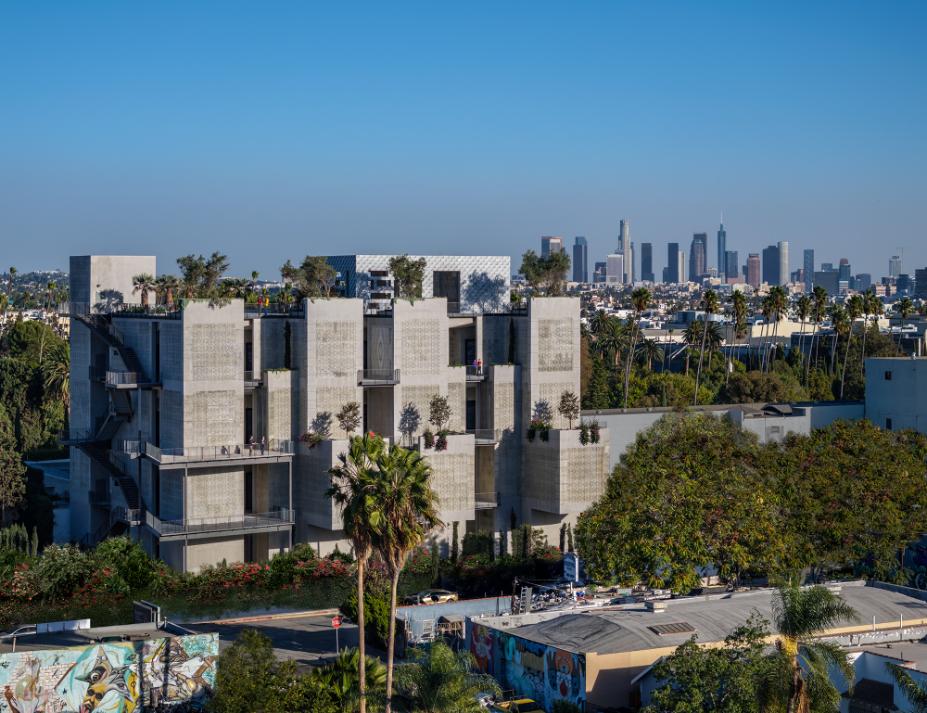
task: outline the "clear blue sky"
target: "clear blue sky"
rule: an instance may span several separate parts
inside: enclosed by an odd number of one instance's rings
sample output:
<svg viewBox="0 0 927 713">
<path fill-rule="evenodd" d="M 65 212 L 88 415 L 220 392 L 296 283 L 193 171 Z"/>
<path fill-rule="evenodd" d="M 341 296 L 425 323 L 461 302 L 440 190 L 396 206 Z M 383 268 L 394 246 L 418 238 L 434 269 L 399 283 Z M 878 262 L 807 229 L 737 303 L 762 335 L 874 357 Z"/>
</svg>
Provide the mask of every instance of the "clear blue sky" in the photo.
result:
<svg viewBox="0 0 927 713">
<path fill-rule="evenodd" d="M 855 270 L 884 274 L 894 246 L 905 246 L 905 269 L 927 265 L 925 202 L 927 150 L 927 2 L 901 2 L 396 3 L 220 2 L 11 2 L 0 5 L 0 264 L 24 268 L 67 267 L 67 254 L 94 252 L 156 253 L 162 269 L 173 270 L 176 255 L 220 249 L 232 257 L 232 272 L 273 275 L 286 258 L 341 252 L 506 253 L 517 256 L 545 234 L 586 235 L 597 260 L 615 245 L 619 217 L 630 218 L 634 242 L 653 241 L 658 273 L 669 241 L 688 243 L 694 230 L 714 232 L 723 209 L 730 249 L 754 253 L 773 240 L 789 239 L 794 270 L 803 247 L 816 247 L 818 262 L 848 256 Z"/>
</svg>

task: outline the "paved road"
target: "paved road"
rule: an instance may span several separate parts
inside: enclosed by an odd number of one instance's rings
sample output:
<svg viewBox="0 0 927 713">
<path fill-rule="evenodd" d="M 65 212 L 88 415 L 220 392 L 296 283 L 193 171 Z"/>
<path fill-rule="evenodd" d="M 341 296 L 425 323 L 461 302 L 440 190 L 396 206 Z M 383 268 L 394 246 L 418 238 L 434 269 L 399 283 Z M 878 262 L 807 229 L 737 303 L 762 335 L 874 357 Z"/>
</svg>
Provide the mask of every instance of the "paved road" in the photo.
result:
<svg viewBox="0 0 927 713">
<path fill-rule="evenodd" d="M 321 664 L 335 655 L 335 634 L 331 624 L 331 615 L 290 618 L 270 619 L 238 623 L 223 623 L 185 624 L 184 626 L 198 632 L 218 632 L 220 637 L 220 650 L 233 643 L 244 629 L 255 629 L 271 639 L 277 657 L 296 661 L 301 666 L 311 666 Z M 341 647 L 356 647 L 358 643 L 358 630 L 356 625 L 344 622 L 339 630 L 339 642 Z M 368 654 L 385 658 L 385 654 L 377 650 L 372 650 L 368 642 L 367 649 Z"/>
</svg>

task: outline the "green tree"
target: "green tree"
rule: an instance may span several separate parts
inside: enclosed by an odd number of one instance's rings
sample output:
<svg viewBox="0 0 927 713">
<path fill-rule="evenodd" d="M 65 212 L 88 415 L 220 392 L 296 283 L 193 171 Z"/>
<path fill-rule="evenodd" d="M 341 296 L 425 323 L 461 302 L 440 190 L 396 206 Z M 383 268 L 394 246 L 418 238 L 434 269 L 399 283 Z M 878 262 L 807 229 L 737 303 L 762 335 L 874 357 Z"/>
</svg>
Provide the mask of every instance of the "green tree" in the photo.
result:
<svg viewBox="0 0 927 713">
<path fill-rule="evenodd" d="M 376 460 L 376 469 L 373 474 L 372 503 L 378 515 L 369 519 L 376 528 L 373 537 L 373 547 L 385 564 L 390 581 L 389 626 L 387 648 L 386 711 L 390 712 L 393 687 L 396 609 L 400 575 L 410 553 L 421 544 L 432 529 L 442 524 L 437 513 L 437 496 L 430 486 L 431 469 L 426 459 L 416 452 L 396 446 L 383 451 Z"/>
<path fill-rule="evenodd" d="M 835 669 L 841 672 L 846 680 L 853 681 L 853 670 L 848 662 L 846 654 L 838 644 L 819 640 L 821 633 L 840 624 L 857 620 L 857 613 L 837 595 L 824 587 L 799 588 L 796 584 L 779 588 L 773 603 L 774 626 L 779 638 L 776 649 L 770 656 L 770 670 L 760 689 L 760 699 L 763 703 L 785 709 L 789 713 L 836 711 L 839 707 L 840 695 L 830 678 L 830 670 Z"/>
<path fill-rule="evenodd" d="M 532 249 L 523 253 L 520 271 L 532 288 L 549 296 L 558 296 L 563 294 L 565 288 L 566 276 L 570 266 L 570 259 L 566 252 L 558 251 L 552 252 L 548 257 L 539 257 Z"/>
<path fill-rule="evenodd" d="M 149 293 L 155 293 L 157 289 L 157 283 L 155 277 L 148 273 L 142 273 L 132 277 L 133 285 L 133 294 L 141 294 L 141 305 L 146 309 L 149 305 Z"/>
<path fill-rule="evenodd" d="M 392 257 L 389 261 L 389 268 L 394 280 L 394 293 L 397 298 L 405 299 L 412 303 L 417 299 L 421 299 L 425 268 L 427 263 L 425 258 L 413 259 L 406 255 Z"/>
<path fill-rule="evenodd" d="M 25 478 L 26 468 L 21 459 L 20 455 L 14 448 L 8 438 L 0 438 L 0 527 L 6 524 L 8 512 L 18 507 L 24 500 L 26 493 L 26 482 Z"/>
<path fill-rule="evenodd" d="M 361 709 L 364 701 L 375 704 L 371 706 L 379 710 L 379 701 L 384 695 L 386 680 L 386 667 L 375 657 L 365 657 L 361 667 L 361 653 L 356 647 L 342 650 L 332 662 L 312 671 L 309 677 L 331 694 L 337 702 L 340 711 L 351 712 Z M 366 696 L 362 698 L 360 694 L 361 686 L 361 677 L 360 672 L 362 668 L 366 672 L 365 681 Z M 316 710 L 312 708 L 292 710 Z"/>
<path fill-rule="evenodd" d="M 700 647 L 695 637 L 678 647 L 673 653 L 655 665 L 651 675 L 655 680 L 664 682 L 652 694 L 651 702 L 642 713 L 700 713 L 704 711 L 719 713 L 760 713 L 761 709 L 756 693 L 768 667 L 763 653 L 764 641 L 768 634 L 767 621 L 753 615 L 749 621 L 738 627 L 725 639 L 723 647 Z"/>
<path fill-rule="evenodd" d="M 317 299 L 329 299 L 336 281 L 337 273 L 334 267 L 328 263 L 324 256 L 306 256 L 297 268 L 288 260 L 280 269 L 281 276 L 285 283 L 291 284 L 300 300 L 307 298 L 313 301 Z"/>
<path fill-rule="evenodd" d="M 444 641 L 436 641 L 425 651 L 416 651 L 413 655 L 413 662 L 400 668 L 397 673 L 398 695 L 405 702 L 407 710 L 416 713 L 481 713 L 484 709 L 476 698 L 480 692 L 501 693 L 499 686 L 492 677 L 474 671 L 471 654 L 465 651 L 456 654 Z"/>
<path fill-rule="evenodd" d="M 652 298 L 652 293 L 647 288 L 641 287 L 632 291 L 631 298 L 631 304 L 633 312 L 633 316 L 630 343 L 627 357 L 624 392 L 624 407 L 628 409 L 630 379 L 635 351 L 640 332 L 640 322 L 642 318 L 643 312 L 647 310 L 650 305 Z"/>
<path fill-rule="evenodd" d="M 580 416 L 580 403 L 576 394 L 570 391 L 563 391 L 558 406 L 558 411 L 560 415 L 567 419 L 569 424 L 569 428 L 572 429 L 572 422 Z"/>
<path fill-rule="evenodd" d="M 685 592 L 699 585 L 701 568 L 714 564 L 723 580 L 737 581 L 744 572 L 778 572 L 787 565 L 791 534 L 780 529 L 774 494 L 767 487 L 762 452 L 754 437 L 729 421 L 710 415 L 687 416 L 667 415 L 638 437 L 608 480 L 605 495 L 581 515 L 576 529 L 578 547 L 593 578 L 630 584 L 641 582 Z"/>
<path fill-rule="evenodd" d="M 909 671 L 897 664 L 888 664 L 891 673 L 893 678 L 905 696 L 912 705 L 912 708 L 915 713 L 927 713 L 927 684 L 920 682 L 914 680 Z"/>
<path fill-rule="evenodd" d="M 351 438 L 348 451 L 339 455 L 339 464 L 331 469 L 332 485 L 327 493 L 341 509 L 344 534 L 353 544 L 357 570 L 357 621 L 359 632 L 359 712 L 366 713 L 365 633 L 364 608 L 365 578 L 365 568 L 372 552 L 372 535 L 380 526 L 380 514 L 375 505 L 371 473 L 386 447 L 381 436 L 366 434 Z"/>
</svg>

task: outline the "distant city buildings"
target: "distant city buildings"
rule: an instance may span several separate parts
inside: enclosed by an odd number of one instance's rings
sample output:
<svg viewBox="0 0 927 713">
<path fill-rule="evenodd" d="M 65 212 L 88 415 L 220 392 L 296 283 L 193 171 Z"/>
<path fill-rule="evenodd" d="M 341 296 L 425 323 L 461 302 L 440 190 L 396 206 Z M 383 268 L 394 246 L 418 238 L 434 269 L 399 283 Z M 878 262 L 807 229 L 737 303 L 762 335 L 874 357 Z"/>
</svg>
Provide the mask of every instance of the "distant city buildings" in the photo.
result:
<svg viewBox="0 0 927 713">
<path fill-rule="evenodd" d="M 667 265 L 663 272 L 663 283 L 677 284 L 682 281 L 682 272 L 681 268 L 682 254 L 679 249 L 679 243 L 675 242 L 669 242 L 667 246 Z"/>
<path fill-rule="evenodd" d="M 555 252 L 563 252 L 564 250 L 562 238 L 557 236 L 543 236 L 541 239 L 541 253 L 542 257 L 548 257 Z"/>
<path fill-rule="evenodd" d="M 641 244 L 641 280 L 648 282 L 655 282 L 655 277 L 653 269 L 653 248 L 652 243 L 646 242 Z"/>
<path fill-rule="evenodd" d="M 739 273 L 738 266 L 738 251 L 725 251 L 724 258 L 724 268 L 723 275 L 720 275 L 724 281 L 729 283 L 736 282 Z"/>
<path fill-rule="evenodd" d="M 726 232 L 722 219 L 717 235 L 718 274 L 724 282 L 728 277 L 737 277 L 736 262 L 736 252 L 735 255 L 735 269 L 733 273 L 729 272 L 728 258 L 726 244 Z"/>
<path fill-rule="evenodd" d="M 813 291 L 814 282 L 813 278 L 815 270 L 815 254 L 814 249 L 805 249 L 803 253 L 803 277 L 805 292 L 809 293 Z"/>
<path fill-rule="evenodd" d="M 607 256 L 606 263 L 606 283 L 610 285 L 621 285 L 625 284 L 625 277 L 626 273 L 625 266 L 624 255 L 619 253 L 614 253 Z"/>
<path fill-rule="evenodd" d="M 607 262 L 603 261 L 598 261 L 594 263 L 593 282 L 597 284 L 606 283 L 607 267 Z"/>
<path fill-rule="evenodd" d="M 746 270 L 746 280 L 748 284 L 757 289 L 760 285 L 761 273 L 760 255 L 757 253 L 752 253 L 748 255 Z"/>
<path fill-rule="evenodd" d="M 573 281 L 580 283 L 588 283 L 588 245 L 585 236 L 576 236 L 574 241 L 572 265 L 573 267 Z"/>
<path fill-rule="evenodd" d="M 623 265 L 624 272 L 622 280 L 625 284 L 629 284 L 633 282 L 633 261 L 631 258 L 632 249 L 630 239 L 630 228 L 628 219 L 621 219 L 619 226 L 619 253 L 624 256 Z"/>
<path fill-rule="evenodd" d="M 779 280 L 777 284 L 784 285 L 788 284 L 789 274 L 789 245 L 788 241 L 780 241 L 777 246 L 779 261 L 779 267 L 778 271 L 779 275 Z"/>
<path fill-rule="evenodd" d="M 889 261 L 889 277 L 896 278 L 902 274 L 902 258 L 896 255 L 891 257 Z"/>
<path fill-rule="evenodd" d="M 689 262 L 689 279 L 696 282 L 700 281 L 707 273 L 707 233 L 695 233 L 691 242 Z"/>
<path fill-rule="evenodd" d="M 780 281 L 779 276 L 780 263 L 778 246 L 770 245 L 763 249 L 762 254 L 762 281 L 770 285 L 778 285 Z"/>
</svg>

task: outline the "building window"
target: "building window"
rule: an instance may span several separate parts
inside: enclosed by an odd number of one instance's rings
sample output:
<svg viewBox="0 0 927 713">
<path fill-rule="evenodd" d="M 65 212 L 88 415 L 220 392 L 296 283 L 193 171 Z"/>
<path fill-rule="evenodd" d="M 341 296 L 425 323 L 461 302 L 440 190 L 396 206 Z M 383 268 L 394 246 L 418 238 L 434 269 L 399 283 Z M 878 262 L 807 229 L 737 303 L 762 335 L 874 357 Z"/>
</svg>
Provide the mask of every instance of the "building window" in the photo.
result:
<svg viewBox="0 0 927 713">
<path fill-rule="evenodd" d="M 885 421 L 885 426 L 886 430 L 890 430 L 890 432 L 893 428 L 892 418 L 886 418 Z"/>
<path fill-rule="evenodd" d="M 884 380 L 889 381 L 893 380 L 892 379 L 892 371 L 889 370 L 884 372 Z"/>
</svg>

